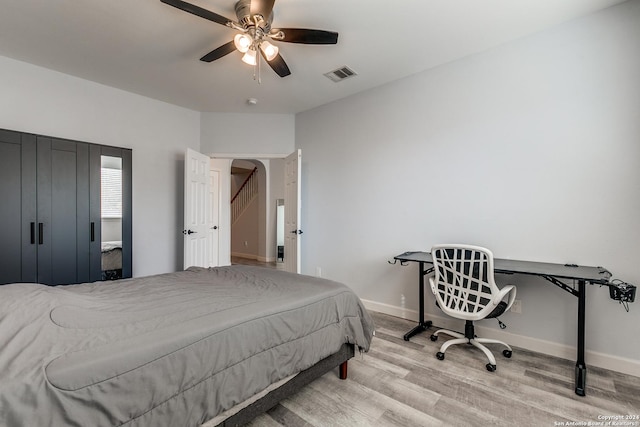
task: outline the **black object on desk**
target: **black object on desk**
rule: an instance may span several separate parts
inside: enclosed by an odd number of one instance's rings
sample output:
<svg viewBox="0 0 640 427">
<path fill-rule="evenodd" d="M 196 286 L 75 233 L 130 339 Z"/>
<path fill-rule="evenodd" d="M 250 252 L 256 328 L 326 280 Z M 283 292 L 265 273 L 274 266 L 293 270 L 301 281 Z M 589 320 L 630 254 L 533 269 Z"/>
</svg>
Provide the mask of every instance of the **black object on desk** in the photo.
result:
<svg viewBox="0 0 640 427">
<path fill-rule="evenodd" d="M 578 315 L 577 358 L 575 372 L 575 393 L 581 396 L 585 396 L 586 380 L 586 366 L 584 358 L 585 342 L 586 283 L 608 285 L 612 273 L 601 267 L 594 267 L 578 266 L 574 264 L 559 264 L 494 258 L 494 272 L 505 274 L 527 274 L 541 277 L 577 297 L 578 301 Z M 411 337 L 423 331 L 432 325 L 431 321 L 424 321 L 424 276 L 433 272 L 433 261 L 430 252 L 405 252 L 393 258 L 402 264 L 409 262 L 417 262 L 419 266 L 419 324 L 405 335 L 404 338 L 407 342 Z M 578 280 L 577 288 L 564 283 L 562 280 Z"/>
</svg>

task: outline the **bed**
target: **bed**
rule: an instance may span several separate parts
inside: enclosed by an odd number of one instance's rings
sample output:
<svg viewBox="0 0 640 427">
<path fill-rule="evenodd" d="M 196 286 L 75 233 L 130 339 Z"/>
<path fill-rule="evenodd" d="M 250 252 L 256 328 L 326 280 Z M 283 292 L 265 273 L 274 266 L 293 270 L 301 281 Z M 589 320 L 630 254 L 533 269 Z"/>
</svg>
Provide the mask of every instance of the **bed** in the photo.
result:
<svg viewBox="0 0 640 427">
<path fill-rule="evenodd" d="M 101 258 L 102 280 L 114 280 L 122 278 L 122 241 L 106 241 L 101 243 Z"/>
<path fill-rule="evenodd" d="M 228 425 L 246 421 L 288 393 L 329 369 L 339 365 L 346 372 L 346 360 L 357 351 L 368 351 L 374 330 L 373 322 L 358 298 L 347 286 L 333 281 L 253 266 L 231 266 L 205 269 L 193 267 L 181 272 L 124 280 L 52 287 L 35 284 L 13 284 L 0 286 L 0 417 L 6 426 L 173 426 Z M 250 405 L 238 412 L 232 411 L 248 401 Z"/>
</svg>

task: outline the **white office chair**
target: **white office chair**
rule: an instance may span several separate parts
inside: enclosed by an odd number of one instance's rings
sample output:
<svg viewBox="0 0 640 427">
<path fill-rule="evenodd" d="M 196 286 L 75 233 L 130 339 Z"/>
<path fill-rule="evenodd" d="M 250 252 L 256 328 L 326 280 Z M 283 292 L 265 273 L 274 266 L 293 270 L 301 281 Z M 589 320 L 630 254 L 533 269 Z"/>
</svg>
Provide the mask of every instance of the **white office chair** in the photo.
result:
<svg viewBox="0 0 640 427">
<path fill-rule="evenodd" d="M 495 283 L 494 274 L 493 253 L 485 248 L 475 246 L 458 244 L 435 245 L 431 250 L 434 266 L 435 277 L 429 278 L 432 291 L 436 298 L 437 305 L 447 314 L 452 317 L 466 320 L 465 334 L 443 329 L 436 331 L 431 337 L 431 341 L 436 341 L 439 334 L 443 333 L 456 338 L 443 343 L 436 357 L 443 361 L 446 349 L 452 345 L 466 343 L 474 346 L 483 351 L 490 361 L 485 367 L 491 372 L 496 370 L 496 361 L 491 351 L 482 343 L 504 344 L 503 356 L 510 358 L 512 354 L 511 346 L 501 341 L 476 337 L 473 321 L 497 317 L 509 310 L 515 299 L 516 289 L 512 284 L 499 289 Z M 508 295 L 508 301 L 504 300 Z"/>
</svg>

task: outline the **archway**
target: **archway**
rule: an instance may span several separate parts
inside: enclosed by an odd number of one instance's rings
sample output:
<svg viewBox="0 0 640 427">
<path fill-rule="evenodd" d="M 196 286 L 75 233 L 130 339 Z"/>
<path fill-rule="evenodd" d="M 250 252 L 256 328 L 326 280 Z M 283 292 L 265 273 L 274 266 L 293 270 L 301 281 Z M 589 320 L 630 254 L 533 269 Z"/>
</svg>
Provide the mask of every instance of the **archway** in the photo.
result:
<svg viewBox="0 0 640 427">
<path fill-rule="evenodd" d="M 250 263 L 254 261 L 260 263 L 275 263 L 277 254 L 275 237 L 276 231 L 276 200 L 279 194 L 279 188 L 272 188 L 275 181 L 277 187 L 278 180 L 272 180 L 270 175 L 274 172 L 281 176 L 279 165 L 282 161 L 278 159 L 264 159 L 250 158 L 244 159 L 236 158 L 231 160 L 231 175 L 230 179 L 231 195 L 232 201 L 238 192 L 246 194 L 240 194 L 231 204 L 231 223 L 230 254 L 234 263 Z M 234 204 L 243 204 L 242 198 L 247 198 L 247 192 L 251 192 L 253 186 L 256 190 L 256 194 L 250 197 L 250 202 L 243 208 L 240 214 L 235 213 L 239 208 Z"/>
</svg>

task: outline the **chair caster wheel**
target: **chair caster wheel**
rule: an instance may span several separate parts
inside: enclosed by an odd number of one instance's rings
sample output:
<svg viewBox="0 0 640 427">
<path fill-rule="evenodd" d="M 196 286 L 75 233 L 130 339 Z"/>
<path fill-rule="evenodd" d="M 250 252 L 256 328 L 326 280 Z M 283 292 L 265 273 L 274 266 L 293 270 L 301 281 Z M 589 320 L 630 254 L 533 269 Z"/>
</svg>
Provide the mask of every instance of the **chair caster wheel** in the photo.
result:
<svg viewBox="0 0 640 427">
<path fill-rule="evenodd" d="M 512 356 L 512 351 L 510 350 L 503 350 L 503 356 L 507 358 L 511 358 Z"/>
<path fill-rule="evenodd" d="M 444 360 L 445 356 L 444 353 L 440 352 L 439 351 L 436 355 L 437 359 L 440 360 Z"/>
<path fill-rule="evenodd" d="M 438 337 L 437 335 L 433 334 L 430 337 L 431 341 L 435 341 L 433 342 L 437 341 Z"/>
<path fill-rule="evenodd" d="M 488 363 L 486 366 L 487 370 L 490 372 L 494 372 L 496 369 L 496 365 L 495 365 Z"/>
</svg>

